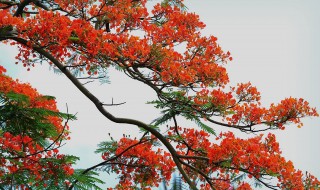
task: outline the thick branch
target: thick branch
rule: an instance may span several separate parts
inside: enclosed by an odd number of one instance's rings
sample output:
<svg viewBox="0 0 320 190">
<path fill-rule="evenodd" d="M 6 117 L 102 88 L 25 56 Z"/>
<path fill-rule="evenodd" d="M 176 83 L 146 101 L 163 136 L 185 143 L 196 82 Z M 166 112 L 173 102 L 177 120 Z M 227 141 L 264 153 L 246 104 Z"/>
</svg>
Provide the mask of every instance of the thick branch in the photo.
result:
<svg viewBox="0 0 320 190">
<path fill-rule="evenodd" d="M 47 7 L 42 3 L 38 0 L 25 0 L 18 5 L 18 9 L 16 11 L 13 16 L 20 16 L 25 12 L 23 11 L 25 7 L 29 5 L 30 3 L 34 3 L 36 6 L 40 7 L 45 10 L 49 11 L 49 8 Z"/>
<path fill-rule="evenodd" d="M 23 10 L 26 6 L 32 2 L 32 0 L 26 0 L 24 1 L 18 5 L 18 9 L 17 10 L 14 14 L 13 16 L 21 16 L 23 12 Z"/>
<path fill-rule="evenodd" d="M 179 158 L 188 159 L 189 159 L 204 160 L 209 161 L 209 158 L 208 157 L 200 156 L 194 156 L 182 155 L 178 155 Z"/>
</svg>

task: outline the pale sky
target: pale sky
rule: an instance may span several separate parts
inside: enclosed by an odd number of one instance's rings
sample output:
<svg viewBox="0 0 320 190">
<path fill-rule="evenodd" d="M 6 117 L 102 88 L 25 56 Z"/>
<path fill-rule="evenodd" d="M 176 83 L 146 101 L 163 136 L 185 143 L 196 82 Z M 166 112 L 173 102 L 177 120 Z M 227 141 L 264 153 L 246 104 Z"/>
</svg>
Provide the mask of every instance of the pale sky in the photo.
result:
<svg viewBox="0 0 320 190">
<path fill-rule="evenodd" d="M 320 19 L 320 1 L 316 0 L 203 0 L 199 1 L 189 0 L 186 3 L 190 11 L 198 13 L 207 26 L 203 33 L 207 35 L 211 34 L 217 36 L 219 43 L 225 51 L 230 51 L 234 59 L 228 66 L 229 75 L 231 84 L 250 81 L 261 91 L 263 104 L 268 105 L 272 102 L 276 103 L 286 97 L 300 97 L 310 102 L 311 106 L 317 107 L 320 112 L 320 74 Z M 94 105 L 81 94 L 64 76 L 53 74 L 46 64 L 37 67 L 28 72 L 20 65 L 16 66 L 14 58 L 16 50 L 8 46 L 0 45 L 0 63 L 5 65 L 9 74 L 31 84 L 41 93 L 56 96 L 60 111 L 66 111 L 66 103 L 70 113 L 77 113 L 78 120 L 70 123 L 72 133 L 71 140 L 62 150 L 66 153 L 81 157 L 79 167 L 89 167 L 101 160 L 99 155 L 93 153 L 98 143 L 108 138 L 109 131 L 115 137 L 121 137 L 123 133 L 135 135 L 138 131 L 135 126 L 114 124 L 106 119 L 96 110 Z M 151 106 L 144 103 L 155 98 L 155 94 L 150 89 L 139 83 L 128 79 L 125 75 L 111 71 L 111 84 L 100 85 L 99 83 L 87 85 L 87 87 L 105 103 L 110 103 L 113 96 L 114 102 L 128 102 L 122 106 L 109 108 L 115 116 L 123 116 L 141 120 L 147 123 L 158 117 L 158 111 Z M 310 172 L 320 179 L 320 118 L 306 118 L 301 129 L 291 126 L 282 131 L 270 131 L 276 133 L 281 148 L 285 157 L 293 162 L 296 168 Z M 114 177 L 103 176 L 106 182 L 115 184 Z M 235 134 L 245 137 L 247 136 L 234 129 Z M 221 127 L 213 126 L 219 134 Z"/>
</svg>

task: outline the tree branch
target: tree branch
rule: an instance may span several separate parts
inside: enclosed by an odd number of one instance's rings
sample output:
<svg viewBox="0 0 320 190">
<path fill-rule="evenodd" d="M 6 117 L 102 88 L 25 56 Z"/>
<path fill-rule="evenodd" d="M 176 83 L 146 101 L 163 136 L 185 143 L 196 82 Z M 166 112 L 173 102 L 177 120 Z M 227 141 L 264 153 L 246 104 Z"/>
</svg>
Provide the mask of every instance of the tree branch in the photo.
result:
<svg viewBox="0 0 320 190">
<path fill-rule="evenodd" d="M 145 132 L 144 134 L 141 138 L 139 142 L 132 145 L 128 147 L 120 153 L 119 154 L 112 157 L 107 160 L 93 166 L 86 169 L 81 173 L 82 175 L 87 173 L 92 170 L 96 169 L 96 168 L 104 165 L 111 161 L 116 160 L 118 158 L 127 151 L 132 148 L 140 144 L 144 144 L 142 143 L 149 141 L 147 140 L 142 141 L 142 139 L 146 134 Z M 75 180 L 69 188 L 69 190 L 73 190 L 72 189 L 74 186 L 78 181 L 79 180 Z"/>
<path fill-rule="evenodd" d="M 199 169 L 183 161 L 181 161 L 182 164 L 190 168 L 195 171 L 199 174 L 203 176 L 209 184 L 211 188 L 215 190 L 215 189 L 212 182 L 211 181 L 212 179 L 207 175 Z"/>
<path fill-rule="evenodd" d="M 24 0 L 23 2 L 18 5 L 18 9 L 16 11 L 13 16 L 18 17 L 16 16 L 21 16 L 23 12 L 23 10 L 26 6 L 32 2 L 32 0 Z"/>
<path fill-rule="evenodd" d="M 72 75 L 72 73 L 68 71 L 62 63 L 61 63 L 53 56 L 48 52 L 41 48 L 37 46 L 32 46 L 31 48 L 48 59 L 64 73 L 67 77 L 91 102 L 95 104 L 96 108 L 100 111 L 100 113 L 110 120 L 116 123 L 119 123 L 135 125 L 144 129 L 150 132 L 161 141 L 171 154 L 174 161 L 179 171 L 183 177 L 193 190 L 197 188 L 190 179 L 182 167 L 180 162 L 177 156 L 177 152 L 174 148 L 160 132 L 146 124 L 138 120 L 127 118 L 120 118 L 116 117 L 110 113 L 103 107 L 103 103 L 87 89 L 82 85 L 76 77 Z M 11 37 L 10 39 L 14 40 L 24 45 L 28 46 L 27 40 L 21 38 L 15 37 Z"/>
</svg>

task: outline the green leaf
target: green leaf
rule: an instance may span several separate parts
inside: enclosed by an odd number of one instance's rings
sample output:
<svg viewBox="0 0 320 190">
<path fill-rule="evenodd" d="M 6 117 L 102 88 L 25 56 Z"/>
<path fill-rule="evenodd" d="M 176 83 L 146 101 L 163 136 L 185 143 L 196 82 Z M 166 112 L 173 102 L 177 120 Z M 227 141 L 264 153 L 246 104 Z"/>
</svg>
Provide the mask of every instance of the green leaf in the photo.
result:
<svg viewBox="0 0 320 190">
<path fill-rule="evenodd" d="M 161 112 L 165 113 L 164 114 L 158 118 L 152 121 L 151 123 L 156 126 L 158 126 L 167 122 L 175 116 L 177 114 L 174 111 L 170 110 L 165 110 Z"/>
<path fill-rule="evenodd" d="M 79 37 L 72 36 L 68 38 L 70 41 L 77 42 L 80 40 Z"/>
<path fill-rule="evenodd" d="M 114 68 L 118 71 L 123 72 L 125 70 L 124 67 L 122 67 L 116 64 L 114 64 Z"/>
<path fill-rule="evenodd" d="M 169 139 L 176 140 L 180 140 L 178 141 L 185 140 L 179 135 L 173 135 L 166 137 Z"/>
<path fill-rule="evenodd" d="M 104 184 L 104 182 L 98 178 L 99 174 L 96 172 L 92 171 L 86 172 L 88 173 L 83 174 L 84 170 L 82 169 L 76 169 L 72 177 L 72 181 L 78 180 L 76 184 L 74 184 L 74 189 L 85 190 L 92 189 L 99 190 L 103 190 L 96 184 Z"/>
<path fill-rule="evenodd" d="M 184 113 L 185 114 L 182 114 L 185 118 L 194 122 L 202 129 L 210 134 L 212 134 L 216 136 L 215 130 L 210 127 L 202 122 L 201 121 L 198 117 L 193 115 Z"/>
<path fill-rule="evenodd" d="M 75 115 L 65 113 L 54 111 L 49 110 L 42 108 L 25 108 L 26 111 L 28 111 L 45 116 L 55 116 L 60 118 L 74 120 L 76 119 Z"/>
<path fill-rule="evenodd" d="M 267 174 L 273 177 L 277 177 L 281 175 L 278 173 L 267 172 L 269 173 Z"/>
<path fill-rule="evenodd" d="M 47 100 L 55 100 L 56 98 L 54 96 L 46 95 L 41 96 Z"/>
<path fill-rule="evenodd" d="M 160 130 L 158 126 L 154 125 L 151 125 L 150 123 L 149 127 L 154 129 L 158 131 Z M 150 132 L 145 129 L 140 127 L 139 127 L 141 133 Z"/>
<path fill-rule="evenodd" d="M 15 101 L 20 103 L 24 102 L 22 103 L 25 103 L 29 104 L 29 97 L 23 94 L 13 93 L 15 92 L 10 92 L 5 95 L 5 96 L 11 100 L 11 101 Z"/>
<path fill-rule="evenodd" d="M 104 141 L 98 144 L 98 147 L 96 151 L 94 152 L 97 153 L 104 153 L 106 152 L 113 153 L 117 150 L 118 146 L 117 148 L 117 142 L 113 140 L 109 141 Z"/>
<path fill-rule="evenodd" d="M 64 162 L 70 164 L 75 164 L 76 162 L 76 161 L 80 160 L 80 158 L 76 156 L 70 155 L 64 155 Z"/>
<path fill-rule="evenodd" d="M 2 27 L 0 27 L 0 37 L 7 34 L 8 32 L 13 30 L 13 26 L 9 25 Z"/>
<path fill-rule="evenodd" d="M 226 160 L 227 161 L 223 161 L 221 164 L 222 167 L 229 168 L 231 165 L 231 160 Z"/>
<path fill-rule="evenodd" d="M 199 120 L 195 120 L 195 123 L 201 128 L 205 131 L 216 136 L 215 130 L 210 127 Z"/>
</svg>

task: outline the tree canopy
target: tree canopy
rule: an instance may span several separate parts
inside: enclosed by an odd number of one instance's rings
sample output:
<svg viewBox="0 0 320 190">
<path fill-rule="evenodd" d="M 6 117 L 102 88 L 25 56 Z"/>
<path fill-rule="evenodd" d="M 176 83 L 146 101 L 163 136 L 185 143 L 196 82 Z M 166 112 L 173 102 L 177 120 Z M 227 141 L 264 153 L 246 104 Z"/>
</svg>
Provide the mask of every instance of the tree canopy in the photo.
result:
<svg viewBox="0 0 320 190">
<path fill-rule="evenodd" d="M 65 0 L 35 0 L 13 1 L 0 0 L 0 38 L 1 42 L 18 47 L 17 63 L 30 70 L 38 64 L 44 62 L 63 74 L 93 103 L 103 116 L 116 123 L 135 125 L 142 130 L 142 138 L 125 137 L 101 142 L 96 152 L 104 161 L 86 169 L 73 169 L 72 165 L 76 163 L 76 156 L 59 154 L 59 148 L 69 135 L 68 121 L 76 118 L 72 114 L 58 112 L 54 97 L 41 95 L 28 84 L 23 84 L 5 75 L 5 69 L 0 65 L 0 160 L 0 183 L 3 188 L 15 187 L 25 189 L 77 189 L 100 188 L 96 185 L 103 182 L 96 177 L 96 171 L 115 172 L 119 178 L 119 183 L 114 189 L 150 189 L 163 183 L 168 185 L 172 176 L 176 171 L 181 175 L 181 179 L 192 189 L 250 189 L 262 186 L 272 189 L 320 189 L 320 183 L 315 177 L 294 168 L 292 162 L 285 159 L 282 155 L 274 134 L 260 135 L 245 139 L 237 137 L 232 132 L 220 133 L 214 129 L 218 125 L 248 133 L 258 133 L 270 130 L 284 130 L 287 125 L 292 124 L 300 128 L 303 124 L 301 118 L 312 116 L 319 116 L 315 108 L 311 107 L 304 99 L 290 97 L 266 107 L 262 106 L 260 92 L 249 82 L 230 87 L 226 64 L 233 59 L 229 51 L 223 51 L 215 36 L 203 36 L 201 32 L 205 25 L 195 13 L 189 12 L 182 0 L 166 0 L 155 2 L 153 7 L 147 0 L 102 0 L 98 1 L 84 0 L 79 1 Z M 123 75 L 140 82 L 149 87 L 157 94 L 157 99 L 145 101 L 161 111 L 161 115 L 150 124 L 131 118 L 121 118 L 109 112 L 108 106 L 121 106 L 117 103 L 106 104 L 86 88 L 86 84 L 92 80 L 107 78 L 110 67 L 121 71 Z M 192 121 L 196 126 L 181 126 L 177 117 Z"/>
</svg>

